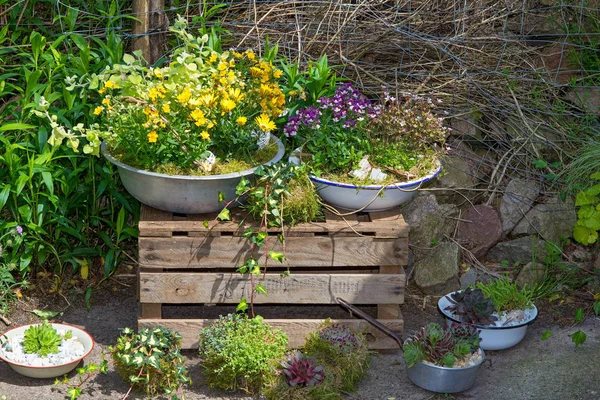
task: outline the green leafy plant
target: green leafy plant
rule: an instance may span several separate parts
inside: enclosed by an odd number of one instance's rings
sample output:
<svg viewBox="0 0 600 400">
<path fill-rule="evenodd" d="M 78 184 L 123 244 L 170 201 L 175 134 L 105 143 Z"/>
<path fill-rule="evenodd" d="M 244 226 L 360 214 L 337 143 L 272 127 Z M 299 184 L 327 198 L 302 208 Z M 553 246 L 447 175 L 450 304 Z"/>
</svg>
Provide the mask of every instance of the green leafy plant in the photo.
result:
<svg viewBox="0 0 600 400">
<path fill-rule="evenodd" d="M 600 228 L 600 183 L 596 183 L 590 187 L 577 193 L 575 204 L 578 208 L 578 219 L 575 224 L 573 234 L 574 239 L 580 243 L 587 245 L 593 244 L 597 241 Z M 590 175 L 590 180 L 595 181 L 600 181 L 600 171 Z"/>
<path fill-rule="evenodd" d="M 422 328 L 418 333 L 408 338 L 403 346 L 403 356 L 409 368 L 422 361 L 445 367 L 455 367 L 457 363 L 464 361 L 466 357 L 478 351 L 480 339 L 478 330 L 470 324 L 454 324 L 449 328 L 442 328 L 439 324 L 431 323 L 426 327 Z"/>
<path fill-rule="evenodd" d="M 191 383 L 187 370 L 183 365 L 184 360 L 180 352 L 181 335 L 168 329 L 158 326 L 152 329 L 144 328 L 137 334 L 128 328 L 123 329 L 115 345 L 110 347 L 110 352 L 117 374 L 126 382 L 131 384 L 130 391 L 133 390 L 151 395 L 165 394 L 172 399 L 179 399 L 184 385 Z"/>
<path fill-rule="evenodd" d="M 59 351 L 58 347 L 62 344 L 63 337 L 46 321 L 41 324 L 33 325 L 24 331 L 24 338 L 22 344 L 25 353 L 31 354 L 34 353 L 42 357 L 46 357 L 50 354 L 55 354 Z"/>
<path fill-rule="evenodd" d="M 516 310 L 523 310 L 533 308 L 532 297 L 534 293 L 533 289 L 527 287 L 526 285 L 519 289 L 516 282 L 512 282 L 507 278 L 498 278 L 489 281 L 488 283 L 478 282 L 476 286 L 483 294 L 487 298 L 491 299 L 495 309 L 499 314 Z"/>
<path fill-rule="evenodd" d="M 226 390 L 260 393 L 263 387 L 276 368 L 278 362 L 286 352 L 287 346 L 287 336 L 279 330 L 264 323 L 261 317 L 249 318 L 244 314 L 230 314 L 221 317 L 210 326 L 205 328 L 200 332 L 199 341 L 199 351 L 207 385 L 211 387 Z"/>
<path fill-rule="evenodd" d="M 493 315 L 494 309 L 493 299 L 486 297 L 481 289 L 475 289 L 467 288 L 465 290 L 453 293 L 445 298 L 452 304 L 444 309 L 451 312 L 464 323 L 472 323 L 482 325 L 490 325 L 495 323 L 499 319 Z"/>
</svg>

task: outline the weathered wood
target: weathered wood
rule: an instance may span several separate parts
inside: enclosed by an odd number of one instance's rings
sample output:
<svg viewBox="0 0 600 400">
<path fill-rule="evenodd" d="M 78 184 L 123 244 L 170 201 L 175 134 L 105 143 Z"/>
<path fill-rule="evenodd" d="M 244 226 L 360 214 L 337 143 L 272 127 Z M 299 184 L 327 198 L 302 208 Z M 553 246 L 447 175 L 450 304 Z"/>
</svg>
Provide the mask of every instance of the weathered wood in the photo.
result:
<svg viewBox="0 0 600 400">
<path fill-rule="evenodd" d="M 319 237 L 288 237 L 285 242 L 286 261 L 282 264 L 271 261 L 273 265 L 292 267 L 376 266 L 383 265 L 406 265 L 408 260 L 408 245 L 406 239 L 379 239 L 371 237 Z M 238 268 L 251 254 L 251 246 L 246 238 L 221 236 L 197 238 L 185 237 L 159 238 L 145 238 L 139 240 L 139 259 L 140 267 L 147 268 Z M 270 250 L 282 251 L 282 247 L 278 240 L 272 240 Z M 264 253 L 264 249 L 260 249 L 254 256 L 261 258 Z"/>
<path fill-rule="evenodd" d="M 402 304 L 404 300 L 404 292 L 405 278 L 404 274 L 307 274 L 291 275 L 282 279 L 278 274 L 265 274 L 263 278 L 254 280 L 264 286 L 269 295 L 254 295 L 254 303 L 293 304 L 335 304 L 338 296 L 353 304 Z M 184 273 L 180 272 L 148 273 L 141 272 L 140 277 L 140 303 L 165 303 L 169 304 L 186 303 L 238 303 L 242 297 L 249 298 L 251 289 L 249 277 L 234 273 Z"/>
<path fill-rule="evenodd" d="M 166 49 L 166 37 L 165 33 L 169 26 L 169 22 L 164 9 L 164 0 L 133 0 L 132 5 L 133 11 L 133 15 L 136 19 L 133 29 L 134 36 L 133 45 L 133 50 L 141 50 L 144 58 L 151 64 L 157 61 L 164 53 Z"/>
<path fill-rule="evenodd" d="M 399 304 L 379 304 L 377 307 L 377 319 L 396 319 L 400 318 L 401 313 Z M 380 266 L 379 273 L 382 274 L 396 274 L 401 275 L 404 279 L 405 277 L 402 266 L 398 265 L 392 265 L 390 266 L 384 265 Z"/>
<path fill-rule="evenodd" d="M 154 303 L 155 304 L 149 303 L 140 303 L 140 318 L 147 319 L 151 318 L 156 319 L 162 318 L 162 305 Z"/>
<path fill-rule="evenodd" d="M 201 329 L 210 325 L 215 320 L 211 319 L 140 319 L 138 322 L 138 329 L 159 325 L 173 329 L 180 333 L 182 337 L 182 348 L 187 349 L 198 349 L 198 335 Z M 266 323 L 280 329 L 288 335 L 289 342 L 288 346 L 291 348 L 296 348 L 304 345 L 306 335 L 310 332 L 318 328 L 324 320 L 320 319 L 264 319 Z M 359 332 L 368 331 L 369 347 L 373 350 L 391 350 L 398 349 L 398 343 L 386 335 L 363 320 L 349 319 L 340 319 L 333 322 L 342 323 Z M 382 320 L 379 321 L 401 335 L 404 325 L 402 319 L 394 320 Z"/>
</svg>

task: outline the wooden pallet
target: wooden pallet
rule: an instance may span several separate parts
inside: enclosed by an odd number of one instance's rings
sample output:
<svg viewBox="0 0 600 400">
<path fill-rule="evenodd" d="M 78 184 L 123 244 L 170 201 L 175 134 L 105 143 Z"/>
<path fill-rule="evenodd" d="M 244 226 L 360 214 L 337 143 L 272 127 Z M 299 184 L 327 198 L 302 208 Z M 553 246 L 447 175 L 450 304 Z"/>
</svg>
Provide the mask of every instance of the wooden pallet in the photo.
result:
<svg viewBox="0 0 600 400">
<path fill-rule="evenodd" d="M 343 218 L 328 214 L 323 221 L 296 225 L 285 230 L 285 246 L 286 262 L 282 264 L 272 261 L 261 281 L 269 295 L 255 295 L 255 304 L 288 305 L 290 312 L 302 305 L 334 305 L 338 296 L 355 305 L 377 305 L 377 319 L 400 334 L 404 328 L 399 306 L 404 302 L 405 277 L 403 267 L 407 264 L 408 250 L 408 227 L 399 211 L 362 214 Z M 250 278 L 234 271 L 250 254 L 250 244 L 241 235 L 249 224 L 240 227 L 241 216 L 234 211 L 231 222 L 216 221 L 216 215 L 179 215 L 142 206 L 139 228 L 139 295 L 141 314 L 137 324 L 141 328 L 159 324 L 179 331 L 183 338 L 183 348 L 197 348 L 199 331 L 214 320 L 205 318 L 163 318 L 162 305 L 198 305 L 231 304 L 231 313 L 242 297 L 250 298 Z M 307 333 L 315 329 L 324 319 L 290 318 L 264 319 L 267 323 L 279 327 L 288 334 L 291 348 L 301 346 Z M 369 330 L 372 349 L 397 349 L 397 343 L 361 319 L 339 319 L 357 330 Z M 272 250 L 283 251 L 278 240 L 269 240 Z M 279 274 L 288 268 L 291 274 L 283 279 Z"/>
</svg>

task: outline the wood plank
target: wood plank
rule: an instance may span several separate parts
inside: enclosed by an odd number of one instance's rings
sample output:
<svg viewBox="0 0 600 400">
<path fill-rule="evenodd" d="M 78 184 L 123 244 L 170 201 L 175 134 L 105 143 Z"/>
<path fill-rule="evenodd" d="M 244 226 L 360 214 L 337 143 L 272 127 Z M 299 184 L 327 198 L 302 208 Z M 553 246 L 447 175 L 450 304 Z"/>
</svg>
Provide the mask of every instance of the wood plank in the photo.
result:
<svg viewBox="0 0 600 400">
<path fill-rule="evenodd" d="M 215 320 L 211 319 L 140 319 L 138 322 L 138 329 L 149 328 L 159 325 L 172 329 L 180 333 L 182 337 L 182 348 L 187 349 L 198 349 L 198 335 L 201 329 L 210 325 Z M 311 332 L 317 329 L 324 320 L 320 319 L 264 319 L 266 323 L 283 330 L 288 336 L 289 341 L 288 346 L 291 348 L 296 348 L 304 345 L 306 335 Z M 399 348 L 398 343 L 377 329 L 373 327 L 365 321 L 354 319 L 339 319 L 333 321 L 344 324 L 359 332 L 368 330 L 369 348 L 373 350 L 394 350 Z M 402 319 L 394 320 L 381 320 L 380 322 L 387 326 L 400 335 L 402 335 L 404 324 Z"/>
<path fill-rule="evenodd" d="M 401 316 L 400 307 L 398 304 L 379 304 L 377 307 L 377 319 L 397 319 Z M 382 274 L 401 274 L 404 278 L 404 274 L 402 266 L 395 265 L 391 266 L 380 266 L 379 273 Z"/>
<path fill-rule="evenodd" d="M 140 305 L 140 318 L 148 319 L 149 318 L 162 318 L 162 304 L 142 303 Z"/>
<path fill-rule="evenodd" d="M 349 303 L 358 304 L 402 304 L 404 300 L 404 292 L 405 278 L 404 274 L 293 274 L 284 278 L 277 274 L 267 274 L 260 278 L 255 278 L 255 282 L 260 281 L 269 295 L 255 295 L 254 300 L 256 304 L 264 303 L 283 304 L 291 303 L 302 304 L 336 304 L 336 297 L 341 297 Z M 238 273 L 184 273 L 178 272 L 150 273 L 140 272 L 140 302 L 173 304 L 188 303 L 238 303 L 241 298 L 250 298 L 251 285 L 249 278 Z"/>
<path fill-rule="evenodd" d="M 309 267 L 404 265 L 408 264 L 408 244 L 406 239 L 381 239 L 373 237 L 358 237 L 288 237 L 285 242 L 286 262 L 277 266 L 292 267 L 298 266 Z M 236 268 L 251 255 L 251 246 L 246 238 L 222 236 L 197 238 L 193 237 L 147 238 L 139 240 L 139 259 L 140 267 L 147 268 Z M 282 251 L 282 247 L 278 240 L 270 240 L 270 250 Z M 264 255 L 264 247 L 254 255 L 260 258 Z"/>
</svg>

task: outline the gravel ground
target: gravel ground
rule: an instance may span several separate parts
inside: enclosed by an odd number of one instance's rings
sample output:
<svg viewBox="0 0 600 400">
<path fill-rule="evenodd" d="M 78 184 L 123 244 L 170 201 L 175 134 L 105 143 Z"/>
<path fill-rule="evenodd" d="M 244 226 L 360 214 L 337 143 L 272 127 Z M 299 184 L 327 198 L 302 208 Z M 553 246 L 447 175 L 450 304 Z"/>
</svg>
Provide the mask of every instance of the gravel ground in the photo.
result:
<svg viewBox="0 0 600 400">
<path fill-rule="evenodd" d="M 368 374 L 356 393 L 349 395 L 346 399 L 417 400 L 458 399 L 512 400 L 600 400 L 600 319 L 590 315 L 580 327 L 558 326 L 567 320 L 560 315 L 571 316 L 573 306 L 565 310 L 553 305 L 540 305 L 540 317 L 530 328 L 525 339 L 514 348 L 503 351 L 489 351 L 473 388 L 458 395 L 437 395 L 423 390 L 409 383 L 400 351 L 375 356 Z M 120 329 L 125 326 L 136 327 L 137 303 L 135 296 L 135 280 L 121 282 L 94 295 L 90 311 L 78 303 L 67 304 L 64 299 L 32 298 L 21 302 L 9 316 L 15 325 L 39 321 L 37 317 L 25 311 L 40 308 L 65 311 L 56 321 L 65 322 L 84 327 L 94 338 L 97 346 L 85 362 L 99 362 L 102 351 L 115 341 Z M 67 399 L 65 387 L 55 387 L 52 380 L 39 380 L 27 378 L 17 374 L 6 363 L 0 362 L 0 396 L 6 396 L 6 400 L 39 399 Z M 84 384 L 81 399 L 120 399 L 129 388 L 114 372 L 107 375 L 99 375 Z M 195 351 L 184 352 L 193 382 L 184 392 L 187 400 L 212 399 L 252 399 L 244 396 L 235 396 L 209 389 L 204 385 Z M 411 333 L 430 320 L 442 322 L 431 300 L 423 308 L 423 297 L 409 295 L 402 309 L 406 324 L 405 335 Z M 587 342 L 575 349 L 570 336 L 579 329 L 587 334 Z M 549 329 L 553 332 L 550 338 L 542 342 L 541 334 Z M 6 331 L 7 327 L 0 323 L 0 331 Z M 131 399 L 144 398 L 132 394 Z"/>
</svg>

